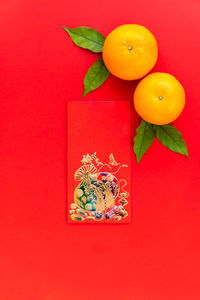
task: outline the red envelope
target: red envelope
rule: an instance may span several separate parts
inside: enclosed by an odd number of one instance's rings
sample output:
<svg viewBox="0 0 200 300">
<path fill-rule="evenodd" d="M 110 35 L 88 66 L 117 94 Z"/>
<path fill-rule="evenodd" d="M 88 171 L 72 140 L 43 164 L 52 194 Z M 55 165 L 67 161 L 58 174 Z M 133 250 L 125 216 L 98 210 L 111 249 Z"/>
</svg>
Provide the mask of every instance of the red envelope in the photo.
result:
<svg viewBox="0 0 200 300">
<path fill-rule="evenodd" d="M 131 146 L 130 103 L 127 101 L 72 101 L 68 102 L 68 125 L 67 132 L 68 146 L 67 195 L 67 208 L 68 222 L 73 223 L 130 223 L 131 219 Z"/>
</svg>

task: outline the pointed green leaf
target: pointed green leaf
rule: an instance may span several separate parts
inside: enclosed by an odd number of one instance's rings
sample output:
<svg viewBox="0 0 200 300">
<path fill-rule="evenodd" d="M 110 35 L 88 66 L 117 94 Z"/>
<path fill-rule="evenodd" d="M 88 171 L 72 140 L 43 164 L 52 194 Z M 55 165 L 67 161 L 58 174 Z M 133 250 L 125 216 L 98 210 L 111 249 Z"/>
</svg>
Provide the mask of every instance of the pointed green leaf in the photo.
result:
<svg viewBox="0 0 200 300">
<path fill-rule="evenodd" d="M 141 159 L 141 158 L 146 152 L 150 146 L 153 142 L 155 137 L 155 133 L 154 130 L 153 125 L 143 120 L 142 120 L 139 126 L 136 130 L 136 134 L 137 133 L 134 139 L 134 151 L 136 155 L 137 161 L 139 163 Z"/>
<path fill-rule="evenodd" d="M 159 141 L 165 146 L 171 150 L 178 153 L 185 155 L 186 157 L 190 157 L 188 155 L 187 147 L 185 142 L 183 139 L 182 135 L 174 126 L 168 125 L 156 125 L 155 128 L 156 132 L 156 136 Z"/>
<path fill-rule="evenodd" d="M 63 27 L 63 28 L 69 35 L 74 43 L 78 46 L 82 48 L 90 50 L 93 52 L 97 53 L 102 52 L 104 42 L 105 38 L 102 34 L 95 30 L 91 28 L 85 27 L 79 27 L 71 29 L 69 28 Z"/>
<path fill-rule="evenodd" d="M 108 78 L 109 74 L 110 74 L 105 65 L 101 56 L 88 70 L 88 71 L 85 76 L 84 81 L 84 93 L 82 97 L 83 97 L 88 93 L 93 90 L 94 90 L 103 84 L 106 79 Z"/>
</svg>

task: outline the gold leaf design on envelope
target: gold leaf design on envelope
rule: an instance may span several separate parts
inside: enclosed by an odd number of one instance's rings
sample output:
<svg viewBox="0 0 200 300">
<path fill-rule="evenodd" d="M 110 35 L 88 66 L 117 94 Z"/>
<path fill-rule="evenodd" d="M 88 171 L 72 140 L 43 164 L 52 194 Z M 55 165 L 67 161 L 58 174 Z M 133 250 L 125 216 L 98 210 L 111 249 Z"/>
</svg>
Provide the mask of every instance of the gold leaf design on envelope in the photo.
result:
<svg viewBox="0 0 200 300">
<path fill-rule="evenodd" d="M 74 175 L 74 179 L 78 181 L 80 181 L 85 179 L 90 175 L 88 174 L 93 174 L 97 172 L 97 168 L 93 165 L 92 164 L 88 165 L 84 165 L 77 170 Z"/>
</svg>

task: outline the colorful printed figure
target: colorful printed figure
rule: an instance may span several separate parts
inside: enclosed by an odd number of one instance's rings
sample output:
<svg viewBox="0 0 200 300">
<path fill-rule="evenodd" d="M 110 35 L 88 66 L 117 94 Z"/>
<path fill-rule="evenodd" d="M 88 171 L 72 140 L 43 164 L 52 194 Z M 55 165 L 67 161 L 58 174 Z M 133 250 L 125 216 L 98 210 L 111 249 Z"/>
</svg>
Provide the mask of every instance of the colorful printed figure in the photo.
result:
<svg viewBox="0 0 200 300">
<path fill-rule="evenodd" d="M 115 206 L 111 207 L 110 211 L 105 214 L 105 218 L 108 220 L 117 215 L 122 216 L 120 217 L 124 217 L 128 214 L 127 213 L 123 206 L 119 205 L 121 206 Z"/>
<path fill-rule="evenodd" d="M 105 217 L 106 221 L 110 219 L 114 216 L 116 221 L 120 220 L 120 217 L 126 217 L 127 213 L 123 206 L 128 203 L 127 197 L 129 196 L 127 191 L 123 190 L 127 183 L 125 179 L 118 180 L 115 174 L 117 174 L 121 168 L 128 167 L 127 165 L 118 163 L 115 159 L 113 153 L 110 154 L 108 163 L 102 163 L 96 155 L 96 151 L 93 155 L 84 155 L 81 161 L 82 165 L 74 174 L 74 178 L 76 181 L 80 181 L 74 192 L 74 206 L 72 202 L 70 211 L 72 220 L 78 221 L 91 220 L 101 220 Z M 103 167 L 108 169 L 105 171 L 100 171 Z M 118 206 L 117 204 L 122 204 Z M 113 173 L 113 169 L 115 169 Z"/>
</svg>

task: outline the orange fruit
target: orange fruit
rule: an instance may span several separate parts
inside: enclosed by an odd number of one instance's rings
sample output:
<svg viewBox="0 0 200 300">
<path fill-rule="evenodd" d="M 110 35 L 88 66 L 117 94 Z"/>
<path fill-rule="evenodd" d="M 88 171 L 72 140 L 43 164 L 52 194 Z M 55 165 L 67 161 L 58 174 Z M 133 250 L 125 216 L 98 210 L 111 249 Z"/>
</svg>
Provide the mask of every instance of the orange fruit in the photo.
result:
<svg viewBox="0 0 200 300">
<path fill-rule="evenodd" d="M 106 37 L 103 48 L 103 59 L 106 66 L 109 71 L 114 75 L 122 79 L 129 80 L 133 80 L 138 79 L 146 75 L 154 66 L 157 60 L 158 54 L 158 49 L 156 40 L 152 33 L 148 29 L 143 26 L 134 24 L 129 24 L 120 26 L 114 30 Z"/>
<path fill-rule="evenodd" d="M 170 74 L 166 73 L 153 73 L 143 78 L 137 86 L 134 95 L 134 105 L 137 112 L 144 120 L 150 123 L 158 125 L 162 125 L 167 124 L 175 120 L 181 113 L 185 105 L 185 93 L 183 88 L 179 81 L 175 77 Z"/>
</svg>

